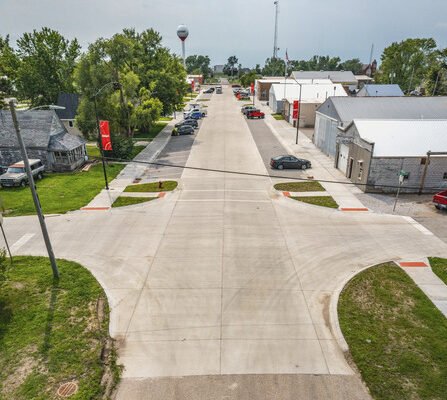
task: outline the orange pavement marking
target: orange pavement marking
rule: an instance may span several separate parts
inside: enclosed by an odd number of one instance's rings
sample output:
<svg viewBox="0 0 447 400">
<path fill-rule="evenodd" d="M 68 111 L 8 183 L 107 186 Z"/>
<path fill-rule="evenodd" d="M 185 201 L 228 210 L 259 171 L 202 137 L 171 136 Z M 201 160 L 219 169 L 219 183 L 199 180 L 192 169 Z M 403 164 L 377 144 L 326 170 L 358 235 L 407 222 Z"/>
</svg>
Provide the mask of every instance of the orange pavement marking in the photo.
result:
<svg viewBox="0 0 447 400">
<path fill-rule="evenodd" d="M 402 267 L 428 267 L 428 265 L 426 263 L 422 262 L 401 262 L 398 264 Z"/>
<path fill-rule="evenodd" d="M 165 197 L 166 193 L 164 192 L 160 192 L 162 193 L 159 193 L 158 197 L 161 198 Z"/>
<path fill-rule="evenodd" d="M 344 211 L 369 211 L 369 209 L 367 208 L 342 208 L 339 210 Z"/>
<path fill-rule="evenodd" d="M 286 197 L 290 197 L 290 192 L 283 192 L 283 195 Z"/>
<path fill-rule="evenodd" d="M 101 211 L 108 210 L 111 208 L 109 207 L 85 207 L 81 208 L 81 210 L 92 211 Z"/>
</svg>

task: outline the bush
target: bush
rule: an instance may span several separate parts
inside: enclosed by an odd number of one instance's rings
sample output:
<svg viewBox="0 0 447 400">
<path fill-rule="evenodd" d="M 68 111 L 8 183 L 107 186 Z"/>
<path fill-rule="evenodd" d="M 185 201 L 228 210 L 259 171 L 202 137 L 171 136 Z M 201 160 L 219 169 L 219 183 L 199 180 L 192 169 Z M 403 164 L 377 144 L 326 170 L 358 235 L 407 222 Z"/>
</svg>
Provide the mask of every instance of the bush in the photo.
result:
<svg viewBox="0 0 447 400">
<path fill-rule="evenodd" d="M 115 158 L 128 160 L 132 158 L 133 150 L 133 143 L 132 139 L 121 134 L 117 133 L 111 133 L 112 145 L 113 150 L 104 152 L 105 157 Z"/>
</svg>

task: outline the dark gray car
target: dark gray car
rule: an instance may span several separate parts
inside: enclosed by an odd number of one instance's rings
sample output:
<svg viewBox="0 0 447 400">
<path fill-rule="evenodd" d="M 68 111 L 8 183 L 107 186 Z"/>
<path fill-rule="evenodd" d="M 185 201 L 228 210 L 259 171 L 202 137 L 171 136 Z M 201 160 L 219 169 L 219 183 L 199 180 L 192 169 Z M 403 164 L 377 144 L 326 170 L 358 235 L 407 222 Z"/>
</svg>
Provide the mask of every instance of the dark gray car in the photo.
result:
<svg viewBox="0 0 447 400">
<path fill-rule="evenodd" d="M 194 129 L 192 126 L 188 125 L 183 125 L 179 127 L 178 126 L 176 133 L 176 135 L 189 135 L 194 134 Z"/>
<path fill-rule="evenodd" d="M 185 125 L 189 125 L 195 128 L 198 128 L 198 124 L 197 120 L 193 119 L 187 119 L 175 124 L 176 129 L 177 128 L 178 128 Z"/>
<path fill-rule="evenodd" d="M 270 164 L 272 168 L 283 170 L 281 169 L 300 169 L 305 170 L 311 167 L 311 162 L 305 159 L 301 159 L 291 155 L 285 155 L 272 158 Z"/>
</svg>

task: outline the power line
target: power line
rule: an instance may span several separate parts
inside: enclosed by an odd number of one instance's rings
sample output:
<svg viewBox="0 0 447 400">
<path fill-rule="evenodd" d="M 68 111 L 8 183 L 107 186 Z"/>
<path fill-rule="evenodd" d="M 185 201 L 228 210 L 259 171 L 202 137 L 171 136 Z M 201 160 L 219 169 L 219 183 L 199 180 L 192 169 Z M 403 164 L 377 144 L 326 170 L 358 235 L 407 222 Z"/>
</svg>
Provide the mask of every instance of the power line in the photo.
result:
<svg viewBox="0 0 447 400">
<path fill-rule="evenodd" d="M 297 181 L 314 182 L 319 182 L 344 185 L 353 186 L 359 186 L 379 188 L 399 189 L 399 185 L 371 185 L 367 184 L 332 180 L 318 179 L 312 179 L 296 177 L 292 177 L 277 175 L 272 175 L 257 173 L 253 173 L 241 171 L 236 171 L 217 169 L 198 167 L 187 166 L 157 162 L 142 161 L 134 160 L 128 160 L 119 158 L 105 157 L 106 161 L 129 163 L 133 163 L 167 167 L 194 170 L 208 172 L 214 172 L 228 174 L 250 176 L 268 178 L 277 178 Z M 426 187 L 423 189 L 437 191 L 444 190 L 444 187 Z M 405 189 L 414 189 L 419 190 L 419 186 L 405 186 Z M 99 157 L 91 157 L 92 159 L 101 160 Z"/>
</svg>

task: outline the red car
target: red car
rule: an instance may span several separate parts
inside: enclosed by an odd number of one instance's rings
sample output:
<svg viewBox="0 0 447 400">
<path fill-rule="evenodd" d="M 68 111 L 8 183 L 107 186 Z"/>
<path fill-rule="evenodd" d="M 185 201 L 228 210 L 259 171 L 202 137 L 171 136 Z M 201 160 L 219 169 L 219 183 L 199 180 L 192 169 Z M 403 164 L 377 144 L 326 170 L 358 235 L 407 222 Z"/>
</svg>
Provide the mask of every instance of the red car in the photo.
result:
<svg viewBox="0 0 447 400">
<path fill-rule="evenodd" d="M 265 118 L 265 114 L 259 110 L 252 110 L 254 111 L 250 111 L 246 114 L 248 119 L 255 119 L 253 118 L 263 119 Z"/>
<path fill-rule="evenodd" d="M 436 194 L 433 198 L 433 202 L 438 210 L 447 210 L 447 190 Z"/>
</svg>

